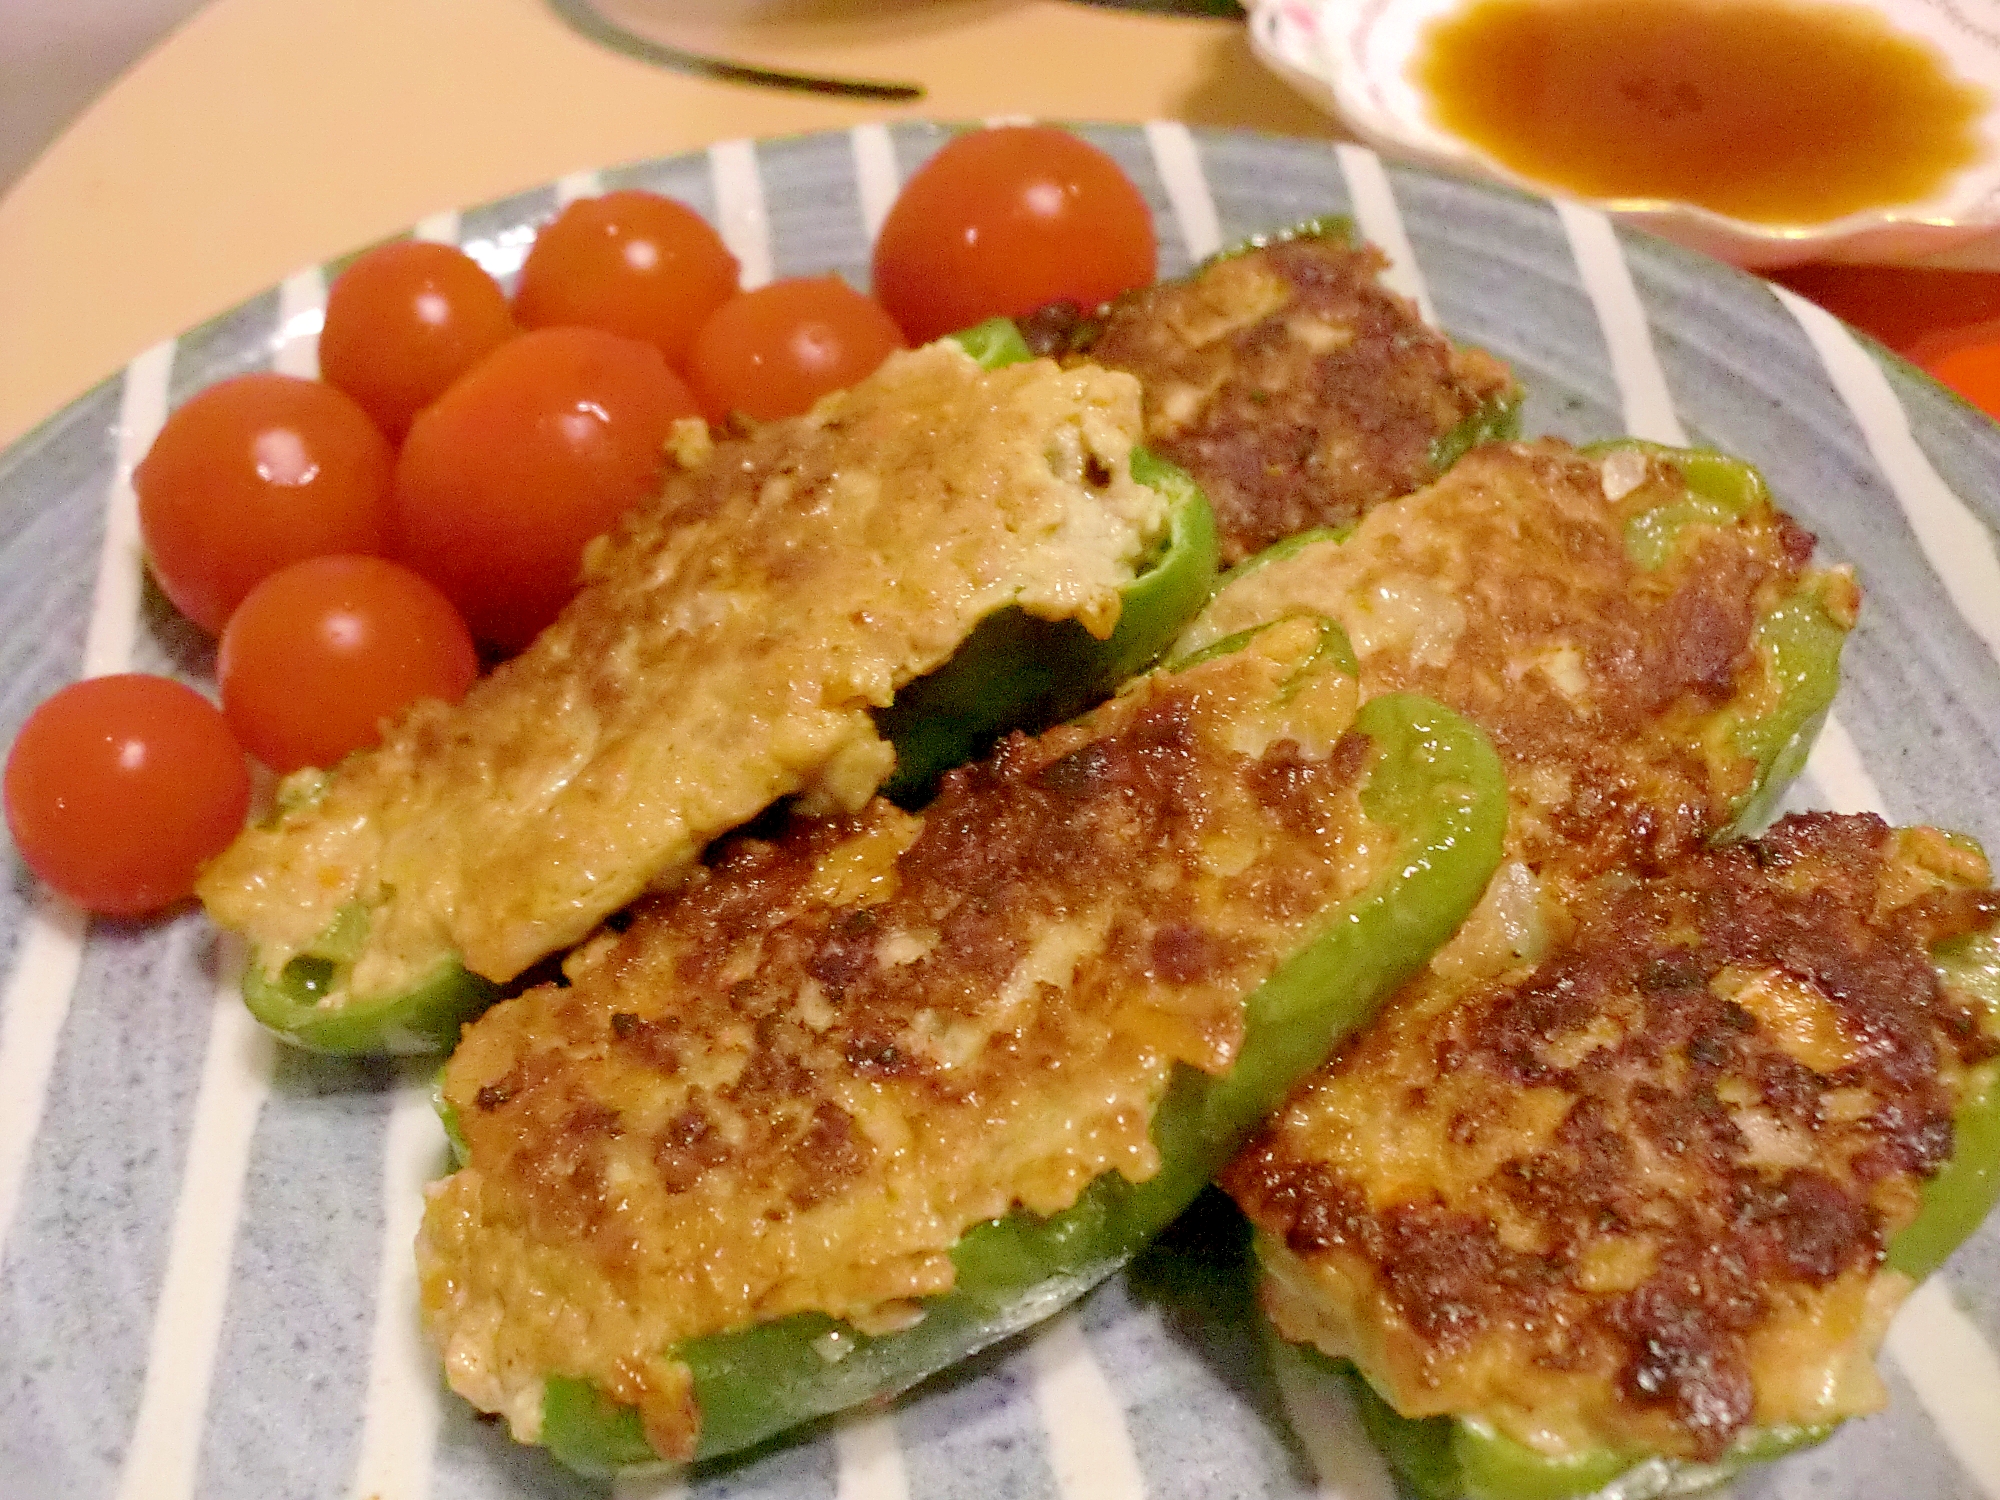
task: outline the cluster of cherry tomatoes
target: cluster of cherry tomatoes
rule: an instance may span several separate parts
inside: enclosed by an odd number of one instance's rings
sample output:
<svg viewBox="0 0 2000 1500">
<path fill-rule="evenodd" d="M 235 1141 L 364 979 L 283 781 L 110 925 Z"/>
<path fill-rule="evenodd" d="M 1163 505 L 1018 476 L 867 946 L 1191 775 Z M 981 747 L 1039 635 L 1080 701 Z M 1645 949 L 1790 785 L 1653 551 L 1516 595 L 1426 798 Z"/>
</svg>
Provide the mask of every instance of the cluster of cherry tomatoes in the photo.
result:
<svg viewBox="0 0 2000 1500">
<path fill-rule="evenodd" d="M 133 477 L 150 571 L 176 609 L 217 636 L 220 706 L 170 680 L 134 674 L 77 682 L 36 709 L 8 755 L 4 801 L 17 847 L 38 876 L 87 909 L 121 916 L 148 912 L 186 896 L 201 865 L 235 837 L 251 800 L 244 750 L 278 772 L 331 763 L 378 738 L 380 723 L 422 696 L 457 701 L 478 676 L 476 641 L 503 655 L 527 645 L 572 593 L 583 545 L 661 483 L 666 439 L 680 418 L 783 418 L 866 376 L 895 349 L 1062 298 L 1091 307 L 1155 275 L 1152 223 L 1142 196 L 1108 156 L 1058 129 L 1007 126 L 955 138 L 913 176 L 889 214 L 874 251 L 872 299 L 832 276 L 793 279 L 746 291 L 723 239 L 691 209 L 661 195 L 625 190 L 571 204 L 537 234 L 512 297 L 459 249 L 415 240 L 382 245 L 353 261 L 329 287 L 316 382 L 271 373 L 236 377 L 200 392 L 173 413 Z"/>
</svg>

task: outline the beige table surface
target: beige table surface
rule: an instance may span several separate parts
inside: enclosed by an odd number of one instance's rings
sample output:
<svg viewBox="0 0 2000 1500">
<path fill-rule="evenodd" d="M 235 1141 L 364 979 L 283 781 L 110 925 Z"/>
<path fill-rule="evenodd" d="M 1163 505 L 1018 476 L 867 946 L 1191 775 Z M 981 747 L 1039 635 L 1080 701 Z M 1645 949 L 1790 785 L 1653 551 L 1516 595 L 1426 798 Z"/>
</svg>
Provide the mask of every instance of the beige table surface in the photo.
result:
<svg viewBox="0 0 2000 1500">
<path fill-rule="evenodd" d="M 0 444 L 4 444 L 145 348 L 319 259 L 395 231 L 436 210 L 486 200 L 584 167 L 679 151 L 723 138 L 839 127 L 873 119 L 982 117 L 1000 113 L 1121 120 L 1165 117 L 1302 134 L 1332 134 L 1332 126 L 1256 65 L 1239 26 L 1228 21 L 1143 15 L 1056 0 L 946 0 L 878 6 L 870 19 L 774 27 L 707 26 L 695 38 L 767 61 L 852 76 L 922 81 L 929 95 L 910 106 L 841 100 L 710 82 L 634 61 L 581 38 L 536 0 L 216 0 L 118 81 L 0 200 Z"/>
</svg>

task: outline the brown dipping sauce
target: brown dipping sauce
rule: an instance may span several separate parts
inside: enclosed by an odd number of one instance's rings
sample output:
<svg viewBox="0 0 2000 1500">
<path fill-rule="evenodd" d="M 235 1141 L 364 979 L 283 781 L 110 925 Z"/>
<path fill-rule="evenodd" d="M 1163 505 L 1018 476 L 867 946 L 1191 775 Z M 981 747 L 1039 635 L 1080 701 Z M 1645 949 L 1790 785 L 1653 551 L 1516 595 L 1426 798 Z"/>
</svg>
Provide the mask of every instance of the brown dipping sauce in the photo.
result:
<svg viewBox="0 0 2000 1500">
<path fill-rule="evenodd" d="M 1956 78 L 1930 45 L 1897 31 L 1875 11 L 1842 4 L 1787 4 L 1780 0 L 1477 0 L 1431 24 L 1412 72 L 1439 124 L 1526 178 L 1593 198 L 1687 200 L 1745 220 L 1776 225 L 1821 223 L 1860 210 L 1922 199 L 1975 158 L 1983 91 Z"/>
</svg>

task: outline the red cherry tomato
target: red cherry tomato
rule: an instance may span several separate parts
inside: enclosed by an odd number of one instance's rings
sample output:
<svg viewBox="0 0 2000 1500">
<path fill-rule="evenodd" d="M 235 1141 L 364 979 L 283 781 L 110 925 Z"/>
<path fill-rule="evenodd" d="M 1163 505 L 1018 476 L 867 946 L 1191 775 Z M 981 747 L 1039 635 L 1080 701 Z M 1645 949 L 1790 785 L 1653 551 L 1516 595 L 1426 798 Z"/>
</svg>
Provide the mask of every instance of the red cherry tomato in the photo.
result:
<svg viewBox="0 0 2000 1500">
<path fill-rule="evenodd" d="M 689 365 L 689 381 L 708 416 L 716 421 L 735 411 L 763 421 L 802 413 L 824 394 L 847 387 L 866 377 L 905 342 L 897 326 L 880 305 L 834 276 L 785 280 L 734 297 L 711 314 L 695 339 Z"/>
<path fill-rule="evenodd" d="M 226 847 L 242 827 L 251 787 L 242 753 L 219 712 L 193 690 L 165 678 L 128 674 L 83 680 L 57 692 L 30 715 L 9 753 L 3 782 L 8 825 L 24 861 L 48 884 L 86 909 L 120 917 L 150 912 L 189 894 L 200 865 Z"/>
<path fill-rule="evenodd" d="M 400 441 L 417 411 L 434 401 L 456 379 L 516 332 L 503 290 L 473 259 L 454 246 L 415 240 L 383 244 L 361 255 L 340 274 L 329 290 L 318 352 L 322 379 L 354 399 L 392 441 Z"/>
<path fill-rule="evenodd" d="M 461 616 L 440 591 L 411 570 L 382 558 L 335 555 L 296 563 L 264 580 L 233 614 L 221 639 L 217 670 L 225 718 L 242 746 L 281 774 L 306 766 L 330 766 L 351 751 L 378 742 L 380 724 L 422 697 L 457 702 L 476 678 L 479 667 L 471 636 Z"/>
<path fill-rule="evenodd" d="M 293 561 L 333 552 L 377 553 L 385 550 L 392 449 L 367 416 L 349 397 L 322 383 L 274 374 L 254 374 L 223 381 L 198 393 L 172 414 L 134 474 L 140 524 L 153 575 L 176 608 L 213 634 L 220 631 L 235 607 L 263 577 Z"/>
<path fill-rule="evenodd" d="M 1016 316 L 1053 301 L 1068 300 L 1088 309 L 1155 277 L 1156 246 L 1150 213 L 1141 194 L 1109 156 L 1063 130 L 1038 126 L 1009 126 L 970 132 L 950 141 L 913 175 L 892 207 L 874 249 L 873 292 L 913 343 L 923 343 L 995 316 Z"/>
<path fill-rule="evenodd" d="M 680 367 L 705 316 L 739 289 L 739 266 L 718 235 L 698 214 L 675 200 L 642 190 L 624 190 L 573 202 L 540 231 L 527 256 L 516 295 L 515 314 L 522 327 L 591 326 L 653 344 L 673 366 Z"/>
<path fill-rule="evenodd" d="M 475 636 L 511 650 L 524 646 L 558 613 L 575 588 L 583 546 L 659 485 L 665 462 L 663 444 L 675 419 L 699 414 L 691 394 L 654 347 L 592 328 L 553 328 L 527 333 L 501 346 L 415 419 L 395 467 L 394 494 L 399 556 L 444 591 L 463 613 Z"/>
</svg>

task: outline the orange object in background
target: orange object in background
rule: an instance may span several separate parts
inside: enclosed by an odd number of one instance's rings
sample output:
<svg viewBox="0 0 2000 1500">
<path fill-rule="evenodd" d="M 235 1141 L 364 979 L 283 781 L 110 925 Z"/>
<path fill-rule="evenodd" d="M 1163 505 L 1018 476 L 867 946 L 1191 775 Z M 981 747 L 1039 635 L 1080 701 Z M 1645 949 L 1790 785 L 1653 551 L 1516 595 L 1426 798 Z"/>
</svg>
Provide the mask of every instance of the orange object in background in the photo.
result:
<svg viewBox="0 0 2000 1500">
<path fill-rule="evenodd" d="M 1939 351 L 1927 355 L 1920 353 L 1913 357 L 1936 378 L 1994 418 L 2000 421 L 2000 320 L 1963 330 Z"/>
<path fill-rule="evenodd" d="M 1475 0 L 1429 22 L 1411 71 L 1437 124 L 1529 180 L 1589 198 L 1685 201 L 1755 223 L 1792 226 L 1823 223 L 1874 207 L 1923 201 L 1979 157 L 1984 93 L 1955 75 L 1945 56 L 1871 8 L 1790 0 Z"/>
<path fill-rule="evenodd" d="M 1771 278 L 1835 313 L 1908 358 L 1912 347 L 1958 330 L 2000 320 L 2000 272 L 1939 270 L 1883 266 L 1808 264 L 1771 272 Z"/>
<path fill-rule="evenodd" d="M 1816 264 L 1789 268 L 1773 273 L 1771 278 L 1828 309 L 1919 366 L 1994 417 L 2000 420 L 2000 272 Z"/>
</svg>

